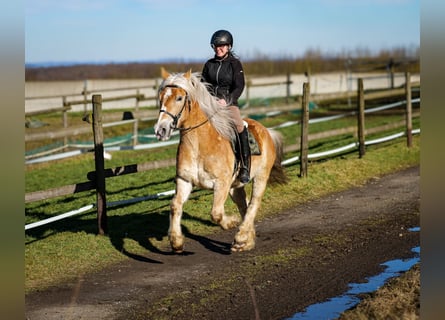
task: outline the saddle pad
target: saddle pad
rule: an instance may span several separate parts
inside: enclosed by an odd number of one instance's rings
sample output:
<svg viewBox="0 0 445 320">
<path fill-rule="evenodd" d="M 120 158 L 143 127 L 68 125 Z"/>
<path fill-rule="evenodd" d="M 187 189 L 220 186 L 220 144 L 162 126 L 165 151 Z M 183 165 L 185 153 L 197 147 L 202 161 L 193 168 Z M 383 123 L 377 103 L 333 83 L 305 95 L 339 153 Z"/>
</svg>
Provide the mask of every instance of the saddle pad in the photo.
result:
<svg viewBox="0 0 445 320">
<path fill-rule="evenodd" d="M 248 138 L 251 155 L 261 155 L 261 151 L 260 151 L 258 143 L 253 135 L 248 129 Z M 235 147 L 236 141 L 236 140 L 231 142 L 232 148 L 232 149 L 237 157 L 238 157 L 237 152 Z"/>
<path fill-rule="evenodd" d="M 248 132 L 248 136 L 249 144 L 251 152 L 251 155 L 261 155 L 261 152 L 259 148 L 258 143 L 253 135 L 253 133 L 252 135 L 249 129 Z"/>
</svg>

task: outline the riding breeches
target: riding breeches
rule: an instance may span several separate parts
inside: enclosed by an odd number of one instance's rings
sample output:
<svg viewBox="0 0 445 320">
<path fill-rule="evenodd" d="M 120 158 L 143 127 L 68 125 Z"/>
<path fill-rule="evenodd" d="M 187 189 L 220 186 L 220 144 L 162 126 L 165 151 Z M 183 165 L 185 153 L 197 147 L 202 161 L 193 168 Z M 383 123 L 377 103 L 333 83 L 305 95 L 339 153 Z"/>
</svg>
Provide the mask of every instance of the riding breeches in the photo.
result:
<svg viewBox="0 0 445 320">
<path fill-rule="evenodd" d="M 227 107 L 231 110 L 232 116 L 233 119 L 237 128 L 238 133 L 241 133 L 244 129 L 244 123 L 242 119 L 240 111 L 238 106 L 231 105 Z"/>
</svg>

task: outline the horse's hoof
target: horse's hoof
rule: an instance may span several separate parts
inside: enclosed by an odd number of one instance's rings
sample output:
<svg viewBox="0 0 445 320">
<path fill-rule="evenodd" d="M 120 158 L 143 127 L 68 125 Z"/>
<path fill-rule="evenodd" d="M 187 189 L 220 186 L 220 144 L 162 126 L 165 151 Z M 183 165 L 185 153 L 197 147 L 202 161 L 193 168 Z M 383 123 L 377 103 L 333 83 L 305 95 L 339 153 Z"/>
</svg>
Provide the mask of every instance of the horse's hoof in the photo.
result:
<svg viewBox="0 0 445 320">
<path fill-rule="evenodd" d="M 254 248 L 255 246 L 255 244 L 247 244 L 246 242 L 240 243 L 234 242 L 231 247 L 231 251 L 234 252 L 241 252 L 250 250 Z"/>
<path fill-rule="evenodd" d="M 238 218 L 234 217 L 229 220 L 228 218 L 224 223 L 220 223 L 220 227 L 224 230 L 227 230 L 232 229 L 238 226 L 240 222 L 240 220 Z"/>
<path fill-rule="evenodd" d="M 178 245 L 173 245 L 173 243 L 171 243 L 172 252 L 176 254 L 182 254 L 184 250 L 184 244 Z"/>
<path fill-rule="evenodd" d="M 170 234 L 169 237 L 170 246 L 171 246 L 173 252 L 178 254 L 183 252 L 184 248 L 184 238 L 182 235 L 178 236 L 174 236 Z"/>
<path fill-rule="evenodd" d="M 172 248 L 173 253 L 176 254 L 182 254 L 184 250 L 183 251 L 183 247 L 179 248 Z"/>
</svg>

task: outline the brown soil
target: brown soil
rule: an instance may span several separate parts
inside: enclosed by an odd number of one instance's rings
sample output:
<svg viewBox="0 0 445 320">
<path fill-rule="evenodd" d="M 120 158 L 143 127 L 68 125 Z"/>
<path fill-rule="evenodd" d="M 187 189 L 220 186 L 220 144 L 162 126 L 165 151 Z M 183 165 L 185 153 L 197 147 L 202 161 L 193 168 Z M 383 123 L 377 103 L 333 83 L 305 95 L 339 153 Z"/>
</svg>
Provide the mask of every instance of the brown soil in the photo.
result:
<svg viewBox="0 0 445 320">
<path fill-rule="evenodd" d="M 252 252 L 230 253 L 230 246 L 235 231 L 223 231 L 205 237 L 194 235 L 191 229 L 186 234 L 186 254 L 174 256 L 167 251 L 147 252 L 146 259 L 130 260 L 110 267 L 95 274 L 85 275 L 73 282 L 30 294 L 25 299 L 26 317 L 31 320 L 72 319 L 283 319 L 303 310 L 308 306 L 346 292 L 348 283 L 363 282 L 365 278 L 380 273 L 382 269 L 381 262 L 412 256 L 411 248 L 419 245 L 419 232 L 408 232 L 408 228 L 420 225 L 419 208 L 420 199 L 419 184 L 419 167 L 409 169 L 369 181 L 366 185 L 330 195 L 294 208 L 276 216 L 257 223 L 257 246 Z"/>
</svg>

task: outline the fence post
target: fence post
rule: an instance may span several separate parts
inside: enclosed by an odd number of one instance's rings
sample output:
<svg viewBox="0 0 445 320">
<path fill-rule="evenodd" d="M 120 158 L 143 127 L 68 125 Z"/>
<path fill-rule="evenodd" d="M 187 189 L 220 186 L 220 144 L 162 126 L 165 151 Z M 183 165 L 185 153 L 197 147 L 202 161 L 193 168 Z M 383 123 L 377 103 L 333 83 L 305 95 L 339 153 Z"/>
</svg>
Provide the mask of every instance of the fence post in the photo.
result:
<svg viewBox="0 0 445 320">
<path fill-rule="evenodd" d="M 348 93 L 347 98 L 348 96 L 348 106 L 350 109 L 351 105 L 351 98 L 350 93 L 352 90 L 352 77 L 351 68 L 352 62 L 349 58 L 345 64 L 346 66 L 346 89 Z"/>
<path fill-rule="evenodd" d="M 138 141 L 138 124 L 139 126 L 138 120 L 136 117 L 133 126 L 133 146 L 137 145 Z M 140 93 L 140 89 L 137 89 L 136 94 L 137 95 L 136 100 L 136 104 L 135 111 L 138 112 L 139 110 Z"/>
<path fill-rule="evenodd" d="M 391 89 L 394 89 L 394 62 L 392 58 L 391 58 L 389 62 L 388 63 L 388 67 L 390 75 L 390 85 Z"/>
<path fill-rule="evenodd" d="M 88 80 L 85 80 L 84 83 L 84 88 L 82 93 L 84 97 L 84 111 L 85 115 L 87 111 L 87 103 L 88 105 L 87 99 L 88 95 L 87 86 Z"/>
<path fill-rule="evenodd" d="M 357 92 L 357 109 L 358 119 L 358 130 L 359 150 L 359 158 L 362 158 L 365 154 L 365 118 L 364 114 L 365 106 L 364 98 L 363 79 L 359 77 L 357 85 L 358 94 Z"/>
<path fill-rule="evenodd" d="M 300 153 L 300 177 L 307 177 L 308 153 L 308 136 L 309 114 L 309 105 L 310 85 L 309 81 L 308 82 L 303 83 L 302 110 L 301 122 Z"/>
<path fill-rule="evenodd" d="M 290 72 L 287 72 L 286 87 L 286 104 L 289 104 L 290 102 L 290 93 L 291 79 Z"/>
<path fill-rule="evenodd" d="M 409 149 L 412 145 L 412 109 L 411 92 L 410 73 L 406 71 L 405 75 L 406 107 L 406 128 L 407 142 L 407 146 Z"/>
<path fill-rule="evenodd" d="M 104 157 L 103 135 L 102 120 L 102 95 L 92 95 L 93 117 L 94 149 L 95 153 L 96 191 L 96 204 L 97 210 L 98 232 L 101 236 L 107 233 L 107 218 L 106 205 L 105 182 Z"/>
<path fill-rule="evenodd" d="M 66 99 L 67 101 L 67 97 L 65 96 L 62 97 L 63 103 L 63 108 L 64 110 L 62 112 L 63 124 L 63 128 L 68 128 L 68 114 L 66 109 L 64 108 L 68 105 Z M 66 146 L 68 143 L 68 138 L 66 133 L 64 136 L 64 145 Z"/>
<path fill-rule="evenodd" d="M 133 125 L 133 146 L 136 146 L 138 143 L 138 125 L 139 119 L 137 118 L 134 119 L 135 121 Z"/>
</svg>

